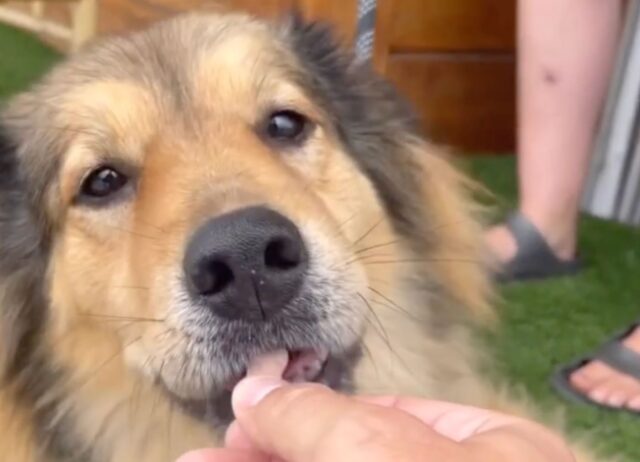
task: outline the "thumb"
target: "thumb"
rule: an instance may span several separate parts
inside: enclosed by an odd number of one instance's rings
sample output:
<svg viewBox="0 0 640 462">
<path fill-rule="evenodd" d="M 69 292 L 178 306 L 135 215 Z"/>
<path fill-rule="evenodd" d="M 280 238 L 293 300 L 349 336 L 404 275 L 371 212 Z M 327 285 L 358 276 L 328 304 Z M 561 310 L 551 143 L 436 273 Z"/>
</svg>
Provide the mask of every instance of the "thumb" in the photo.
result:
<svg viewBox="0 0 640 462">
<path fill-rule="evenodd" d="M 314 384 L 291 385 L 277 378 L 264 376 L 253 376 L 245 379 L 236 386 L 233 395 L 233 408 L 239 425 L 258 449 L 290 462 L 305 462 L 310 460 L 339 462 L 365 460 L 373 462 L 395 460 L 415 460 L 416 454 L 424 454 L 427 450 L 434 460 L 444 461 L 453 460 L 452 454 L 460 454 L 461 449 L 453 442 L 436 433 L 417 418 L 400 410 L 351 399 L 320 385 Z"/>
</svg>

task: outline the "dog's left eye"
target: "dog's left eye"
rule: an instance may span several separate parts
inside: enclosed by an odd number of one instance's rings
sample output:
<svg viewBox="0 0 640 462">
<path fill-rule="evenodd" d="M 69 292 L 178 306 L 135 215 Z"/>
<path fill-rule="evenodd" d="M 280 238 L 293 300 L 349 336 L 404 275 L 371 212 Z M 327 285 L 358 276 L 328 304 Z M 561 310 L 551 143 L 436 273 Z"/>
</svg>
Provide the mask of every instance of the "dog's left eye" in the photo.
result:
<svg viewBox="0 0 640 462">
<path fill-rule="evenodd" d="M 118 193 L 128 184 L 129 178 L 124 174 L 114 168 L 108 166 L 104 166 L 94 170 L 86 177 L 81 186 L 79 195 L 79 199 L 83 199 L 93 201 L 99 200 L 100 201 L 106 200 Z"/>
<path fill-rule="evenodd" d="M 270 115 L 267 127 L 267 136 L 273 140 L 282 142 L 293 141 L 301 141 L 305 134 L 310 121 L 303 115 L 291 110 L 283 110 L 275 112 Z"/>
</svg>

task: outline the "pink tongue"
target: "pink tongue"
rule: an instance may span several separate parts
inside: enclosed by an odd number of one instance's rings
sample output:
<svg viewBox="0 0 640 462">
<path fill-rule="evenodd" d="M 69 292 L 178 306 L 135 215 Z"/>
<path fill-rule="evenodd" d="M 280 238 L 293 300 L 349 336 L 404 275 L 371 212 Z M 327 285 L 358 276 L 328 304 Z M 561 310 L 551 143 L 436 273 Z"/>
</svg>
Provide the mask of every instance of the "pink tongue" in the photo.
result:
<svg viewBox="0 0 640 462">
<path fill-rule="evenodd" d="M 323 353 L 319 353 L 313 350 L 302 350 L 291 355 L 287 367 L 284 372 L 283 378 L 288 381 L 296 383 L 313 381 L 318 376 L 322 370 L 326 355 Z"/>
</svg>

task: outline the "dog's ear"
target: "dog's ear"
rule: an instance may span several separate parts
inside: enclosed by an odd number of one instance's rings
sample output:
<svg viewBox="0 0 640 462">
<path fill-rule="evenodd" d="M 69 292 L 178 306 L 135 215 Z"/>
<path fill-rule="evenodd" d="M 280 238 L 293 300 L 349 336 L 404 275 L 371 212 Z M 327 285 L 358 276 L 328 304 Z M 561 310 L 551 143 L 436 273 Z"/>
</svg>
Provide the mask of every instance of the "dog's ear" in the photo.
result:
<svg viewBox="0 0 640 462">
<path fill-rule="evenodd" d="M 18 153 L 20 148 L 16 136 L 12 136 L 7 123 L 3 119 L 0 112 L 0 380 L 6 380 L 18 373 L 22 362 L 28 361 L 28 355 L 44 314 L 45 300 L 43 290 L 45 267 L 43 237 L 28 198 L 29 194 L 22 176 Z"/>
<path fill-rule="evenodd" d="M 430 280 L 439 280 L 440 292 L 449 298 L 448 306 L 456 304 L 484 319 L 491 318 L 488 299 L 491 292 L 487 274 L 482 236 L 472 198 L 473 185 L 446 157 L 442 150 L 429 144 L 412 107 L 399 95 L 394 87 L 374 72 L 369 63 L 360 61 L 344 46 L 336 41 L 330 27 L 321 23 L 307 23 L 294 15 L 290 20 L 286 28 L 292 48 L 304 71 L 304 86 L 333 119 L 336 130 L 350 154 L 372 182 L 392 219 L 397 231 L 408 239 L 417 253 L 429 261 Z"/>
</svg>

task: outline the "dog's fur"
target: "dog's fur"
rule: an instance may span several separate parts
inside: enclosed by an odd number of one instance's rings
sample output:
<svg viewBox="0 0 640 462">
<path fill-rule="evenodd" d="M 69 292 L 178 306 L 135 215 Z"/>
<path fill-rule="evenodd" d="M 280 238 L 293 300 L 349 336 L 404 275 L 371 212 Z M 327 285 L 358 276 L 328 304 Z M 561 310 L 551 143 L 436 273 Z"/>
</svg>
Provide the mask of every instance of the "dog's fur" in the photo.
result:
<svg viewBox="0 0 640 462">
<path fill-rule="evenodd" d="M 481 360 L 471 338 L 474 323 L 491 320 L 490 287 L 483 263 L 481 233 L 469 195 L 468 181 L 419 135 L 412 113 L 388 85 L 336 46 L 326 28 L 294 19 L 271 25 L 241 16 L 187 16 L 173 19 L 131 36 L 106 39 L 58 66 L 33 89 L 11 101 L 0 119 L 0 361 L 3 385 L 0 391 L 0 452 L 15 462 L 168 462 L 186 450 L 211 445 L 219 440 L 221 429 L 188 414 L 166 391 L 188 398 L 204 398 L 230 365 L 216 355 L 225 335 L 217 323 L 206 324 L 209 346 L 194 345 L 191 318 L 196 310 L 182 296 L 178 274 L 187 239 L 204 220 L 247 205 L 266 204 L 296 222 L 315 257 L 313 301 L 303 309 L 328 314 L 308 336 L 340 353 L 350 344 L 361 344 L 364 352 L 356 367 L 351 385 L 360 392 L 405 393 L 520 412 L 480 377 Z M 77 190 L 87 172 L 104 162 L 124 164 L 137 172 L 135 192 L 110 207 L 93 207 L 77 202 Z M 313 131 L 304 143 L 286 148 L 265 141 L 257 128 L 270 110 L 293 107 L 314 121 Z M 284 328 L 278 340 L 263 339 L 261 349 L 284 346 L 293 341 Z"/>
</svg>

